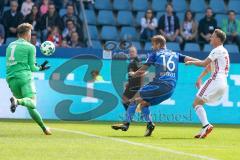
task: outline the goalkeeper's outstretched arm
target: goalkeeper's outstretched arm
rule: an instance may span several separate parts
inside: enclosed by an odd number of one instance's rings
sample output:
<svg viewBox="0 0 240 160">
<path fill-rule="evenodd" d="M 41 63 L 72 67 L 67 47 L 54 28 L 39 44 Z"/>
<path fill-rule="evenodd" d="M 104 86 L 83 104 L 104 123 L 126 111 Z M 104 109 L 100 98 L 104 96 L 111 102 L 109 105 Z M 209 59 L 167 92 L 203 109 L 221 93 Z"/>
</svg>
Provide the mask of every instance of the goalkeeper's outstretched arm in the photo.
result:
<svg viewBox="0 0 240 160">
<path fill-rule="evenodd" d="M 28 64 L 30 68 L 31 71 L 34 72 L 40 71 L 40 67 L 35 64 L 37 64 L 36 61 L 36 48 L 33 46 L 31 46 L 29 53 L 28 60 Z"/>
<path fill-rule="evenodd" d="M 29 59 L 28 63 L 32 72 L 34 72 L 46 70 L 50 68 L 51 67 L 47 65 L 48 63 L 48 61 L 44 61 L 41 65 L 38 66 L 36 62 L 36 51 L 35 47 L 32 47 L 31 51 L 30 49 Z"/>
</svg>

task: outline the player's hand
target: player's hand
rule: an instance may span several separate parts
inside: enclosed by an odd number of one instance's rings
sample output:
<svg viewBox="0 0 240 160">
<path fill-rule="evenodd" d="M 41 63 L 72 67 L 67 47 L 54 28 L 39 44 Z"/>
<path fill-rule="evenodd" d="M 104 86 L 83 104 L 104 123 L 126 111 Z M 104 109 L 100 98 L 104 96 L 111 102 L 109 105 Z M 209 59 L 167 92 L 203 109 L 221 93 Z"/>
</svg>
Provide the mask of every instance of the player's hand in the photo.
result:
<svg viewBox="0 0 240 160">
<path fill-rule="evenodd" d="M 192 65 L 193 63 L 193 61 L 187 61 L 186 60 L 185 65 Z"/>
<path fill-rule="evenodd" d="M 201 87 L 202 83 L 202 79 L 198 79 L 196 83 L 197 84 L 195 84 L 198 89 Z"/>
<path fill-rule="evenodd" d="M 48 61 L 47 60 L 43 62 L 39 67 L 40 67 L 40 71 L 46 70 L 50 68 L 50 66 L 46 64 L 48 64 Z"/>
<path fill-rule="evenodd" d="M 134 77 L 135 73 L 136 72 L 129 72 L 128 75 L 132 77 Z"/>
</svg>

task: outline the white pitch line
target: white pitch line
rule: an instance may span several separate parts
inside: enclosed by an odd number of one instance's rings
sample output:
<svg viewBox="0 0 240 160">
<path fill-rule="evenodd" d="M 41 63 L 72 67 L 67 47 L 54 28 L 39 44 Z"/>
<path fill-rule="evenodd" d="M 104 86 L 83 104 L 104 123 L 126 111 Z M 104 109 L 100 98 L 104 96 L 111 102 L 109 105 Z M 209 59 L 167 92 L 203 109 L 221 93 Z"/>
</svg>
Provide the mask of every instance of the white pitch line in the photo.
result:
<svg viewBox="0 0 240 160">
<path fill-rule="evenodd" d="M 70 130 L 58 128 L 51 128 L 54 130 L 69 133 L 78 134 L 90 137 L 100 138 L 101 139 L 110 140 L 114 141 L 128 144 L 136 146 L 139 146 L 156 150 L 164 152 L 171 153 L 179 155 L 183 155 L 185 156 L 192 157 L 204 160 L 219 160 L 217 159 L 202 155 L 194 154 L 181 151 L 177 151 L 177 150 L 170 149 L 163 147 L 156 146 L 148 144 L 141 143 L 137 142 L 134 142 L 118 138 L 109 137 L 97 135 L 85 132 L 73 130 Z"/>
</svg>

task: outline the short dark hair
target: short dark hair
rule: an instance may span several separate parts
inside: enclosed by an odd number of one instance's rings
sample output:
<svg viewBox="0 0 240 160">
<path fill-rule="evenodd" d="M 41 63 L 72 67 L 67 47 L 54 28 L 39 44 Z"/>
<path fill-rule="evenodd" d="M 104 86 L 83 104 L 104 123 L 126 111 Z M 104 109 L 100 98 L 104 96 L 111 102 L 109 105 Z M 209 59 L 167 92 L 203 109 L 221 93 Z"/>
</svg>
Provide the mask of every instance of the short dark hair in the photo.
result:
<svg viewBox="0 0 240 160">
<path fill-rule="evenodd" d="M 164 47 L 166 44 L 166 39 L 161 35 L 157 35 L 153 36 L 151 40 L 153 41 L 151 42 L 154 42 L 159 43 L 161 47 Z"/>
<path fill-rule="evenodd" d="M 74 20 L 70 19 L 68 19 L 66 20 L 66 24 L 69 22 L 73 22 L 74 26 L 75 25 Z"/>
<path fill-rule="evenodd" d="M 213 11 L 211 7 L 207 7 L 205 11 L 206 12 L 208 11 L 206 10 L 210 10 Z"/>
<path fill-rule="evenodd" d="M 48 5 L 48 6 L 53 5 L 55 8 L 55 6 L 54 2 L 50 1 Z"/>
<path fill-rule="evenodd" d="M 11 0 L 10 3 L 15 2 L 18 4 L 18 0 Z"/>
<path fill-rule="evenodd" d="M 92 70 L 91 72 L 92 76 L 94 74 L 99 75 L 99 71 L 97 70 Z"/>
<path fill-rule="evenodd" d="M 28 23 L 24 23 L 20 24 L 17 28 L 17 33 L 20 37 L 32 30 L 32 25 Z"/>
<path fill-rule="evenodd" d="M 71 7 L 73 7 L 74 10 L 74 5 L 72 3 L 68 3 L 66 7 L 66 8 Z"/>
<path fill-rule="evenodd" d="M 192 17 L 192 21 L 194 19 L 194 15 L 192 11 L 191 10 L 187 10 L 184 15 L 184 21 L 188 20 L 187 19 L 187 14 L 190 13 L 191 13 Z"/>
<path fill-rule="evenodd" d="M 224 43 L 226 39 L 226 33 L 224 32 L 220 29 L 215 29 L 214 31 L 215 35 L 219 38 L 222 43 Z"/>
<path fill-rule="evenodd" d="M 78 41 L 80 37 L 79 36 L 78 32 L 74 31 L 71 33 L 71 37 L 74 35 L 72 34 L 77 34 L 78 36 Z"/>
<path fill-rule="evenodd" d="M 172 3 L 167 3 L 165 6 L 166 9 L 169 5 L 170 6 L 173 8 L 173 7 Z"/>
<path fill-rule="evenodd" d="M 228 15 L 231 13 L 237 14 L 236 13 L 234 10 L 229 10 L 228 13 Z"/>
</svg>

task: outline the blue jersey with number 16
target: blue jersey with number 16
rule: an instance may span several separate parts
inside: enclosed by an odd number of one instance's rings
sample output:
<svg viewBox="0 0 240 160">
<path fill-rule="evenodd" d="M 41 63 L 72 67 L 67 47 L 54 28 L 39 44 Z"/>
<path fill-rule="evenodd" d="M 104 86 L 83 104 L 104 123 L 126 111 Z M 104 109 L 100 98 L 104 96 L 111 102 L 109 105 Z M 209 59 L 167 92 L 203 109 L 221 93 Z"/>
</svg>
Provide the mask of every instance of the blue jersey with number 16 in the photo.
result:
<svg viewBox="0 0 240 160">
<path fill-rule="evenodd" d="M 184 60 L 186 56 L 176 52 L 166 49 L 159 49 L 161 50 L 153 51 L 151 52 L 148 57 L 145 64 L 146 65 L 150 66 L 151 65 L 155 66 L 155 76 L 153 80 L 156 84 L 164 82 L 170 82 L 168 83 L 174 86 L 175 88 L 178 77 L 178 63 L 180 62 L 184 62 Z"/>
</svg>

